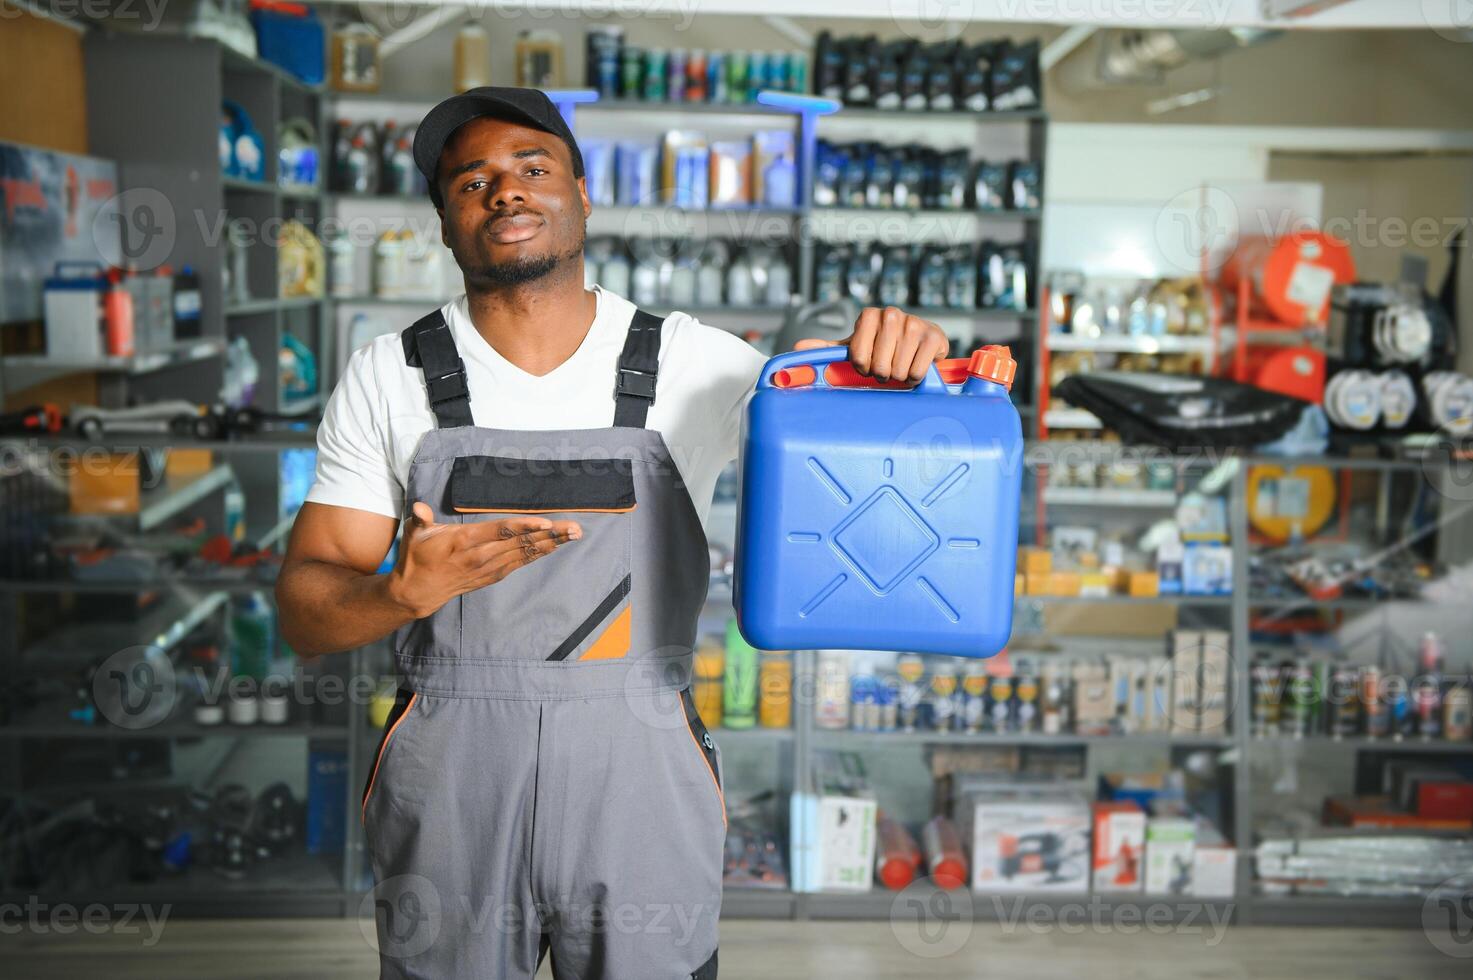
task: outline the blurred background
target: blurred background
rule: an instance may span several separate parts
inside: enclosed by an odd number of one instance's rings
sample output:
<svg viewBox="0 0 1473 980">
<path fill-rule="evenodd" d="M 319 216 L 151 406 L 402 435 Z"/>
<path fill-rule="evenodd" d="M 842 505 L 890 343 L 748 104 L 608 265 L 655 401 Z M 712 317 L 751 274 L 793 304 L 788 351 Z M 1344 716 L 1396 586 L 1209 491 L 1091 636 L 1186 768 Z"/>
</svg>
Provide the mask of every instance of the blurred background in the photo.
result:
<svg viewBox="0 0 1473 980">
<path fill-rule="evenodd" d="M 1473 722 L 1470 717 L 1473 575 L 1473 297 L 1464 247 L 1473 195 L 1473 14 L 1464 3 L 1381 0 L 1063 4 L 974 0 L 971 4 L 815 3 L 474 4 L 0 0 L 0 823 L 0 900 L 6 908 L 168 906 L 174 919 L 372 915 L 372 886 L 357 811 L 396 686 L 386 644 L 301 663 L 278 636 L 271 584 L 315 464 L 315 424 L 350 352 L 400 329 L 463 290 L 409 151 L 416 123 L 438 99 L 484 83 L 544 88 L 573 122 L 589 171 L 588 278 L 658 313 L 680 308 L 769 352 L 825 330 L 844 336 L 854 306 L 896 304 L 942 324 L 957 356 L 1006 343 L 1020 364 L 1012 395 L 1027 435 L 1013 642 L 987 662 L 889 652 L 752 650 L 734 627 L 730 595 L 736 471 L 724 476 L 708 521 L 712 576 L 696 663 L 696 702 L 722 748 L 730 813 L 724 919 L 809 923 L 926 918 L 954 898 L 977 920 L 1005 917 L 1007 896 L 1048 917 L 1093 900 L 1096 917 L 1158 909 L 1173 924 L 1210 914 L 1248 926 L 1324 927 L 1405 928 L 1425 952 L 1473 954 Z M 1195 421 L 1207 413 L 1239 420 L 1231 434 Z"/>
</svg>

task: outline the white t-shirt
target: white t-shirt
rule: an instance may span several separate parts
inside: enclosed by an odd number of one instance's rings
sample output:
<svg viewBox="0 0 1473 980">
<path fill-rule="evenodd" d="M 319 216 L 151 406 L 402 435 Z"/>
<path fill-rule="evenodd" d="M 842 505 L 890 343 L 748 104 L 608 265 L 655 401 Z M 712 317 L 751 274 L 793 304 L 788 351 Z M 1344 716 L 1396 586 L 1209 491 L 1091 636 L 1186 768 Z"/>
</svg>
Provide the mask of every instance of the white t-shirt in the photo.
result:
<svg viewBox="0 0 1473 980">
<path fill-rule="evenodd" d="M 354 352 L 327 405 L 319 428 L 316 480 L 306 500 L 401 518 L 408 472 L 423 433 L 435 427 L 421 369 L 406 364 L 399 332 L 382 335 Z M 519 430 L 589 429 L 613 425 L 615 369 L 636 307 L 621 297 L 596 286 L 597 311 L 587 336 L 570 358 L 541 378 L 527 373 L 506 360 L 473 328 L 464 295 L 441 308 L 466 368 L 473 421 L 479 427 Z M 657 392 L 645 425 L 662 433 L 703 523 L 720 473 L 737 455 L 741 413 L 766 357 L 738 337 L 678 312 L 667 317 L 662 331 Z"/>
</svg>

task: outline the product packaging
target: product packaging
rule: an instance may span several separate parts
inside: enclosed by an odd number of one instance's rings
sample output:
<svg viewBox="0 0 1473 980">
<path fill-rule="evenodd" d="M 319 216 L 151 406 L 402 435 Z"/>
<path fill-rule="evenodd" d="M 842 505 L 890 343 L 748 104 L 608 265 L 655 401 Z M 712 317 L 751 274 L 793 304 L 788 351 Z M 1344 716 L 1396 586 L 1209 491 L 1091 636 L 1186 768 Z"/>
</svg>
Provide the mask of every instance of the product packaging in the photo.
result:
<svg viewBox="0 0 1473 980">
<path fill-rule="evenodd" d="M 971 843 L 972 854 L 971 888 L 979 892 L 1051 892 L 1084 893 L 1089 890 L 1090 840 L 1090 811 L 1083 799 L 1065 794 L 1013 795 L 980 795 L 965 797 L 958 805 L 957 815 L 962 839 Z"/>
<path fill-rule="evenodd" d="M 1144 879 L 1143 867 L 1146 821 L 1146 815 L 1134 801 L 1096 802 L 1093 806 L 1093 889 L 1097 892 L 1138 892 L 1142 890 Z"/>
</svg>

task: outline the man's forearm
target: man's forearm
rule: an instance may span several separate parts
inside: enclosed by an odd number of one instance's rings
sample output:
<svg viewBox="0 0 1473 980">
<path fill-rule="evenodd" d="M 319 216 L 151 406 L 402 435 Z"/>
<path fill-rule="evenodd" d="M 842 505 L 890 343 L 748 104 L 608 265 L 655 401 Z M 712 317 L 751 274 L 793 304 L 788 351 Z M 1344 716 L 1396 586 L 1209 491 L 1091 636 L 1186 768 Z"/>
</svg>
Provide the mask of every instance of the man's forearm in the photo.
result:
<svg viewBox="0 0 1473 980">
<path fill-rule="evenodd" d="M 308 657 L 355 648 L 379 639 L 418 617 L 413 609 L 397 596 L 393 574 L 368 574 L 322 561 L 306 560 L 292 563 L 284 567 L 276 585 L 277 606 L 283 638 L 298 655 Z"/>
</svg>

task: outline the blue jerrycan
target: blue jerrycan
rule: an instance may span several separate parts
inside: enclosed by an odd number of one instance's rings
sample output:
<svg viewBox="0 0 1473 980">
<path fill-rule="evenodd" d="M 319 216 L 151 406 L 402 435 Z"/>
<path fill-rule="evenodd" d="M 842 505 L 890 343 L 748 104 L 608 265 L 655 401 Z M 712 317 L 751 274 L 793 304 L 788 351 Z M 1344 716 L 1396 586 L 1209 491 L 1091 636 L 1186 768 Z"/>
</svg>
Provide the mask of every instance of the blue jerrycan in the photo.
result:
<svg viewBox="0 0 1473 980">
<path fill-rule="evenodd" d="M 739 627 L 748 642 L 761 649 L 869 649 L 990 657 L 1005 647 L 1011 632 L 1023 453 L 1021 423 L 1008 393 L 1017 367 L 1006 347 L 984 347 L 969 358 L 938 362 L 915 387 L 863 378 L 848 364 L 846 347 L 784 353 L 768 360 L 748 405 L 743 426 L 734 597 Z"/>
</svg>

